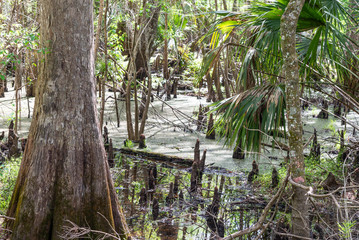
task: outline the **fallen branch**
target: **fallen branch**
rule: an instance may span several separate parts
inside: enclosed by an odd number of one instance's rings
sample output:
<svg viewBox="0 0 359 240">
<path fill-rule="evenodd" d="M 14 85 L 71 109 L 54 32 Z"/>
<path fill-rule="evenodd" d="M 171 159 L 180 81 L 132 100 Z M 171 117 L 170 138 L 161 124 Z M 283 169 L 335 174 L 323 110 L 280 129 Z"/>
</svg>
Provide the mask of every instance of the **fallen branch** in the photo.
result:
<svg viewBox="0 0 359 240">
<path fill-rule="evenodd" d="M 281 233 L 274 230 L 273 230 L 276 235 L 291 237 L 295 237 L 297 239 L 312 240 L 312 238 L 309 238 L 296 235 L 288 233 Z"/>
<path fill-rule="evenodd" d="M 175 156 L 171 156 L 158 153 L 151 152 L 147 152 L 128 148 L 122 148 L 117 150 L 119 151 L 117 152 L 128 155 L 139 156 L 139 157 L 151 160 L 176 164 L 182 165 L 188 167 L 192 166 L 194 160 L 186 158 L 182 158 Z"/>
<path fill-rule="evenodd" d="M 0 215 L 0 218 L 4 218 L 8 220 L 15 220 L 15 218 L 10 217 L 2 215 Z"/>
</svg>

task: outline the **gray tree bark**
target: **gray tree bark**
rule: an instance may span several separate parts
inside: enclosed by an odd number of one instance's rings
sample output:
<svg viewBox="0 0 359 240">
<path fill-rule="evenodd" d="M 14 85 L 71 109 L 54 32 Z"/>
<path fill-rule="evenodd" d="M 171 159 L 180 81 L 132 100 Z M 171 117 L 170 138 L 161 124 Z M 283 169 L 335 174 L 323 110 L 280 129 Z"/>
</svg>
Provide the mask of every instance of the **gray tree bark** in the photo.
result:
<svg viewBox="0 0 359 240">
<path fill-rule="evenodd" d="M 115 229 L 125 240 L 128 230 L 124 217 L 118 206 L 118 202 L 111 178 L 100 131 L 96 107 L 95 84 L 93 74 L 94 70 L 93 21 L 93 0 L 80 1 L 66 0 L 41 0 L 41 45 L 47 49 L 41 62 L 34 112 L 27 144 L 15 188 L 7 214 L 16 220 L 7 222 L 7 226 L 12 230 L 11 239 L 60 239 L 59 235 L 63 230 L 63 226 L 67 224 L 66 220 L 71 221 L 79 226 L 110 233 Z"/>
<path fill-rule="evenodd" d="M 297 24 L 301 10 L 302 10 L 305 0 L 290 0 L 281 19 L 280 29 L 281 33 L 281 44 L 283 60 L 283 72 L 285 77 L 286 91 L 286 107 L 289 143 L 290 149 L 290 159 L 292 176 L 294 181 L 298 183 L 305 184 L 305 172 L 302 137 L 302 127 L 300 101 L 299 69 L 298 58 L 296 51 L 296 32 Z M 294 193 L 292 200 L 292 234 L 299 236 L 292 239 L 302 239 L 299 237 L 309 237 L 310 230 L 308 224 L 308 207 L 306 203 L 306 191 L 293 185 Z"/>
</svg>

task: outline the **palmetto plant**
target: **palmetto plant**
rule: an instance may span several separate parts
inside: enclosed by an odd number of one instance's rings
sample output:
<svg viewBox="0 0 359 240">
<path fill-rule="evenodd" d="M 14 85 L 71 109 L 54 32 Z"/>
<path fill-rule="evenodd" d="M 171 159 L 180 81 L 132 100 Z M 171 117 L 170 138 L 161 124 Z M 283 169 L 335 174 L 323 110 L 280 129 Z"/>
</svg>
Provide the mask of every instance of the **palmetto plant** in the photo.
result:
<svg viewBox="0 0 359 240">
<path fill-rule="evenodd" d="M 215 107 L 221 114 L 216 125 L 221 128 L 227 144 L 245 142 L 248 149 L 259 150 L 261 137 L 263 133 L 267 134 L 285 126 L 284 108 L 285 104 L 284 87 L 281 83 L 282 59 L 280 43 L 280 20 L 289 0 L 277 0 L 267 3 L 256 3 L 249 8 L 249 16 L 241 13 L 217 12 L 220 17 L 212 27 L 210 33 L 211 37 L 210 44 L 213 48 L 204 58 L 202 68 L 202 76 L 211 70 L 214 61 L 220 61 L 220 52 L 230 46 L 238 57 L 236 61 L 240 62 L 237 82 L 237 95 L 218 103 Z M 346 26 L 355 20 L 351 18 L 345 5 L 337 0 L 310 0 L 305 3 L 298 22 L 297 29 L 297 50 L 299 57 L 301 69 L 301 78 L 308 82 L 309 87 L 312 83 L 319 83 L 318 77 L 325 78 L 334 73 L 338 83 L 343 83 L 348 74 L 353 74 L 352 59 L 359 59 L 353 53 L 349 46 L 359 44 L 354 42 L 345 34 Z M 255 87 L 247 83 L 255 81 Z"/>
<path fill-rule="evenodd" d="M 271 132 L 274 137 L 277 136 L 282 127 L 285 128 L 284 124 L 285 122 L 284 117 L 285 93 L 283 84 L 266 84 L 263 86 L 258 86 L 231 97 L 220 102 L 215 105 L 215 110 L 221 113 L 216 122 L 217 126 L 221 129 L 222 134 L 226 137 L 226 144 L 233 145 L 238 140 L 242 140 L 243 148 L 259 150 L 262 139 L 262 133 L 267 133 Z"/>
</svg>

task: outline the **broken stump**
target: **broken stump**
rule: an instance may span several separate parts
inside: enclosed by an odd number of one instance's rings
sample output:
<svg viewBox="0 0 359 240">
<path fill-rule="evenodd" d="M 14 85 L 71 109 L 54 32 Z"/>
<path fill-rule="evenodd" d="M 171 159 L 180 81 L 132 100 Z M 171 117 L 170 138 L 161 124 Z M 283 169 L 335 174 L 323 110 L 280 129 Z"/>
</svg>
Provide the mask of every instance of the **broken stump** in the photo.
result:
<svg viewBox="0 0 359 240">
<path fill-rule="evenodd" d="M 254 178 L 258 175 L 259 171 L 258 165 L 255 160 L 253 160 L 252 165 L 252 171 L 249 173 L 248 178 L 248 182 L 251 183 L 253 182 Z"/>
<path fill-rule="evenodd" d="M 214 124 L 213 113 L 211 113 L 208 121 L 208 124 L 206 136 L 207 139 L 213 139 L 213 140 L 215 139 L 215 135 Z"/>
<path fill-rule="evenodd" d="M 157 198 L 154 198 L 152 206 L 152 216 L 153 220 L 157 220 L 159 216 L 159 203 Z"/>
<path fill-rule="evenodd" d="M 143 134 L 140 135 L 139 145 L 139 149 L 143 149 L 148 147 L 146 145 L 145 142 L 145 135 Z"/>
<path fill-rule="evenodd" d="M 276 188 L 277 187 L 279 182 L 279 178 L 278 173 L 275 167 L 274 167 L 272 171 L 272 185 L 271 183 L 272 188 Z"/>
</svg>

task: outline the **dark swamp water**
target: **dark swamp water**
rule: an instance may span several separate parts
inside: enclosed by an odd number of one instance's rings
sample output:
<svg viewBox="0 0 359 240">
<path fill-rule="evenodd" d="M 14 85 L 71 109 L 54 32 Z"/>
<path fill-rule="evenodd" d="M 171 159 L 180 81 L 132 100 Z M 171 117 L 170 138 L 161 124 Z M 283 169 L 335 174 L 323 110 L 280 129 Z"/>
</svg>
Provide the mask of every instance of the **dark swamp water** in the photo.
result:
<svg viewBox="0 0 359 240">
<path fill-rule="evenodd" d="M 247 175 L 243 173 L 236 173 L 222 168 L 206 166 L 194 189 L 192 172 L 191 167 L 180 164 L 172 164 L 163 162 L 153 161 L 136 156 L 118 154 L 115 162 L 115 166 L 112 170 L 114 182 L 128 223 L 136 239 L 161 239 L 165 240 L 184 239 L 217 239 L 216 235 L 222 237 L 251 226 L 257 222 L 263 209 L 268 201 L 263 194 L 259 193 L 254 194 L 252 188 L 247 182 Z M 258 236 L 259 232 L 255 232 L 240 239 L 270 239 L 274 236 L 269 227 L 262 235 Z M 276 190 L 269 189 L 268 193 Z M 282 214 L 278 213 L 278 218 Z"/>
</svg>

